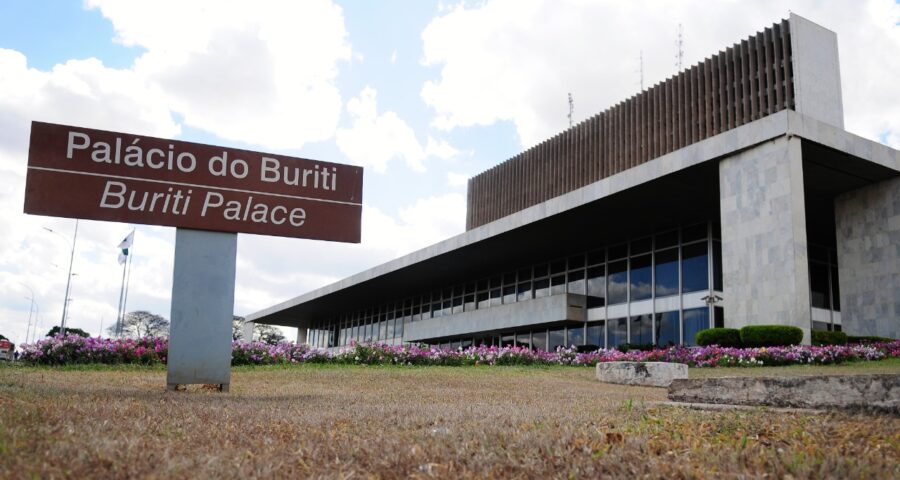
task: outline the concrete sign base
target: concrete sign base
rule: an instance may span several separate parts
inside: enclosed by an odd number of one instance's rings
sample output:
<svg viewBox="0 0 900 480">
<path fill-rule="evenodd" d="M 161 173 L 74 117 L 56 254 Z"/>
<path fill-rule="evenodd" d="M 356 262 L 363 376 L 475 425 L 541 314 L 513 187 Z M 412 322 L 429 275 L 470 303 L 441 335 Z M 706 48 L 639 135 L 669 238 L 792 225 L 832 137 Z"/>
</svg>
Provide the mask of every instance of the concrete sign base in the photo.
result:
<svg viewBox="0 0 900 480">
<path fill-rule="evenodd" d="M 228 391 L 230 383 L 232 324 L 236 262 L 237 234 L 177 228 L 176 236 L 169 348 L 167 366 L 167 390 L 177 390 L 180 385 L 191 384 L 216 384 L 223 391 Z"/>
</svg>

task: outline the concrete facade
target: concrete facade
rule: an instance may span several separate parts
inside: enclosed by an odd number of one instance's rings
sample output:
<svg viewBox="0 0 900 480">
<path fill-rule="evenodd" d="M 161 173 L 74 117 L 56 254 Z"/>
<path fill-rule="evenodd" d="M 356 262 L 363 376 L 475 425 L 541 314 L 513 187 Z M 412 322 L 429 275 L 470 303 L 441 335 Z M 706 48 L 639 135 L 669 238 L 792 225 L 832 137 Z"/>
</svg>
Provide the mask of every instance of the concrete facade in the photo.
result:
<svg viewBox="0 0 900 480">
<path fill-rule="evenodd" d="M 810 318 L 810 301 L 801 145 L 799 138 L 781 137 L 723 160 L 719 163 L 722 235 L 724 305 L 727 312 L 726 327 L 738 328 L 748 325 L 775 324 L 793 325 L 804 329 L 804 344 L 809 342 Z"/>
<path fill-rule="evenodd" d="M 871 335 L 900 338 L 900 178 L 894 178 L 847 193 L 837 198 L 835 204 L 842 315 L 842 321 L 846 330 L 858 335 Z"/>
<path fill-rule="evenodd" d="M 470 179 L 468 231 L 250 315 L 248 321 L 298 327 L 298 341 L 323 347 L 344 346 L 350 341 L 428 342 L 499 341 L 535 346 L 539 334 L 549 345 L 553 329 L 587 344 L 591 329 L 602 328 L 608 345 L 616 323 L 616 341 L 647 338 L 646 327 L 651 322 L 653 342 L 664 336 L 687 344 L 698 327 L 780 324 L 800 327 L 808 344 L 810 328 L 842 329 L 848 333 L 900 336 L 900 299 L 897 183 L 881 183 L 900 176 L 900 151 L 844 131 L 837 34 L 794 14 L 784 20 L 660 85 L 692 87 L 666 95 L 686 110 L 679 118 L 652 93 L 640 93 L 641 101 L 629 101 L 641 122 L 619 124 L 618 111 L 630 116 L 630 107 L 604 113 L 517 156 L 482 175 L 486 188 L 474 189 Z M 579 260 L 586 271 L 618 268 L 617 288 L 634 289 L 634 277 L 653 294 L 601 299 L 576 283 L 571 258 L 607 252 L 606 263 Z M 693 259 L 685 229 L 705 223 L 709 286 L 686 288 L 686 256 Z M 562 290 L 531 294 L 531 284 L 561 278 L 553 264 L 569 264 Z M 674 286 L 658 284 L 658 266 L 677 269 Z M 838 263 L 843 312 L 834 309 Z M 495 277 L 502 277 L 503 302 L 494 303 Z M 559 175 L 544 178 L 541 168 L 560 163 Z M 624 132 L 639 133 L 626 142 L 604 140 L 620 138 Z M 659 240 L 675 231 L 677 247 Z M 664 256 L 666 248 L 678 248 L 675 260 Z M 575 305 L 586 294 L 590 309 Z M 524 274 L 526 294 L 517 296 Z M 491 289 L 490 302 L 477 297 Z M 606 131 L 607 121 L 623 129 Z M 611 252 L 624 244 L 628 254 Z M 490 287 L 469 287 L 489 280 Z M 508 304 L 506 287 L 514 288 Z"/>
</svg>

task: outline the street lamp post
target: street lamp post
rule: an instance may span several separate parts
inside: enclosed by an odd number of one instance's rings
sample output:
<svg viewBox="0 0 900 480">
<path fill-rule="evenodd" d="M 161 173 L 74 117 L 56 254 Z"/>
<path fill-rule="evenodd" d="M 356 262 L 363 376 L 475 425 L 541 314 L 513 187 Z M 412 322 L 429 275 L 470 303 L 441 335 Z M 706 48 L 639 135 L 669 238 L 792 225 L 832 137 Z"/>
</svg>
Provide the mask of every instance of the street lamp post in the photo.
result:
<svg viewBox="0 0 900 480">
<path fill-rule="evenodd" d="M 79 220 L 76 218 L 75 228 L 71 245 L 70 262 L 67 277 L 66 288 L 64 298 L 64 303 L 60 327 L 60 334 L 65 335 L 67 311 L 68 306 L 69 294 L 72 272 L 75 244 L 77 240 L 77 236 Z M 42 227 L 46 230 L 52 233 L 56 233 L 61 236 L 63 235 L 47 227 Z"/>
<path fill-rule="evenodd" d="M 24 283 L 20 282 L 19 283 L 27 288 L 31 294 L 30 297 L 23 297 L 30 300 L 29 317 L 26 325 L 25 342 L 26 344 L 28 341 L 28 337 L 32 322 L 32 316 L 35 310 L 35 295 L 33 289 L 28 285 Z"/>
</svg>

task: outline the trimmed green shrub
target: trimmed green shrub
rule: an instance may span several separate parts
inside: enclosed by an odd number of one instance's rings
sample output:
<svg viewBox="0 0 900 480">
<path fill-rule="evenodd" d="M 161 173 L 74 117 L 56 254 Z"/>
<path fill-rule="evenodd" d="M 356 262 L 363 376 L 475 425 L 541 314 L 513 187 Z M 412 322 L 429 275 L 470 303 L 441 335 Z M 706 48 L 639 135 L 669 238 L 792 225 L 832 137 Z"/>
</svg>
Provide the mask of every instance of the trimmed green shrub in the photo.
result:
<svg viewBox="0 0 900 480">
<path fill-rule="evenodd" d="M 641 351 L 652 351 L 656 347 L 652 344 L 643 344 L 627 343 L 623 343 L 616 347 L 616 349 L 623 353 L 626 353 L 632 350 Z"/>
<path fill-rule="evenodd" d="M 881 343 L 885 343 L 894 341 L 894 339 L 884 337 L 874 336 L 853 336 L 847 335 L 847 343 L 860 344 Z"/>
<path fill-rule="evenodd" d="M 738 348 L 742 346 L 739 329 L 727 328 L 713 328 L 700 331 L 696 334 L 695 341 L 700 346 L 718 345 L 722 347 L 731 347 Z"/>
<path fill-rule="evenodd" d="M 811 333 L 811 344 L 815 346 L 836 345 L 844 345 L 848 342 L 848 337 L 844 332 L 834 331 L 813 330 Z"/>
<path fill-rule="evenodd" d="M 746 347 L 762 347 L 777 346 L 796 345 L 800 344 L 803 338 L 803 331 L 799 327 L 779 325 L 753 325 L 740 328 L 740 335 L 741 343 Z"/>
</svg>

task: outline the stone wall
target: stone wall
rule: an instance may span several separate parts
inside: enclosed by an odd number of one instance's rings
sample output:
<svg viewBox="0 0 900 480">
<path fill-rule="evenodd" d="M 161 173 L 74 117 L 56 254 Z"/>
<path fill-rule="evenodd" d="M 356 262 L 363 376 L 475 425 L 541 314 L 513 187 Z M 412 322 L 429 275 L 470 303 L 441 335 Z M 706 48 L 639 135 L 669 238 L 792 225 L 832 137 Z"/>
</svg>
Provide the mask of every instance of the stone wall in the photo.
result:
<svg viewBox="0 0 900 480">
<path fill-rule="evenodd" d="M 722 160 L 719 165 L 722 235 L 724 303 L 726 326 L 736 328 L 748 325 L 773 324 L 792 325 L 804 329 L 804 343 L 810 343 L 810 302 L 805 209 L 802 163 L 801 140 L 795 137 L 781 137 Z"/>
<path fill-rule="evenodd" d="M 900 177 L 870 185 L 843 195 L 835 199 L 835 209 L 842 324 L 843 330 L 852 335 L 873 335 L 900 338 Z"/>
</svg>

